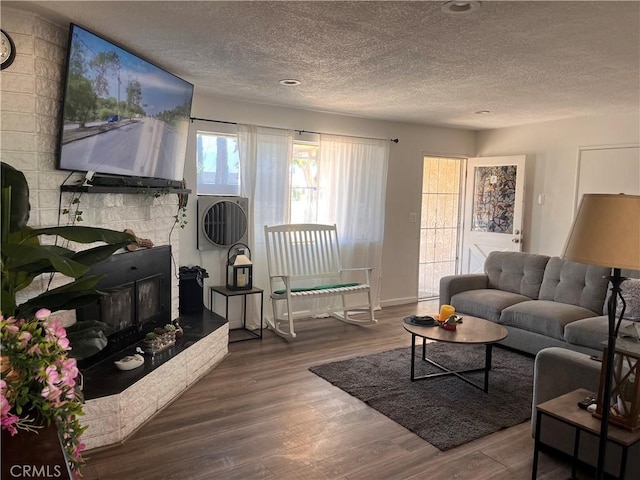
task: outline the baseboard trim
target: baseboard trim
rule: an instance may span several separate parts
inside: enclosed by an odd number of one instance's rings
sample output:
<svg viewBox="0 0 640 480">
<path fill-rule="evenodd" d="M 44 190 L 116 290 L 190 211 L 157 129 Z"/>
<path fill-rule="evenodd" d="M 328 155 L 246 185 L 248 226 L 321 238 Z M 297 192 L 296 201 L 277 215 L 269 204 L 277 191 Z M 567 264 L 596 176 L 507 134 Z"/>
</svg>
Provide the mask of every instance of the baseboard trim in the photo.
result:
<svg viewBox="0 0 640 480">
<path fill-rule="evenodd" d="M 413 296 L 411 297 L 397 298 L 384 300 L 380 302 L 381 307 L 387 307 L 415 303 L 419 302 L 417 296 Z"/>
</svg>

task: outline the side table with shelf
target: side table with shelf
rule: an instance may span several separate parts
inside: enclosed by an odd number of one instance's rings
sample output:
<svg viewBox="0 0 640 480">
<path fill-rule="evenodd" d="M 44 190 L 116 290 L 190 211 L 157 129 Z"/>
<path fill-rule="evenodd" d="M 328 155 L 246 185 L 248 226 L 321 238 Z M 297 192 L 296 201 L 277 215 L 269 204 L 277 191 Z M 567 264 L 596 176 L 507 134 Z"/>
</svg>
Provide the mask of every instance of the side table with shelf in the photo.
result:
<svg viewBox="0 0 640 480">
<path fill-rule="evenodd" d="M 230 329 L 229 343 L 234 343 L 240 341 L 262 338 L 263 324 L 263 290 L 256 287 L 250 289 L 240 290 L 232 290 L 222 286 L 211 286 L 210 291 L 209 306 L 211 311 L 215 313 L 215 295 L 218 294 L 225 297 L 225 306 L 224 317 L 228 322 L 229 308 L 229 297 L 242 296 L 242 327 Z M 259 304 L 260 326 L 257 331 L 253 330 L 247 328 L 247 296 L 256 294 L 260 294 L 260 300 Z M 231 339 L 231 331 L 240 331 L 247 332 L 245 338 Z"/>
<path fill-rule="evenodd" d="M 579 389 L 542 403 L 537 406 L 535 441 L 532 471 L 532 480 L 536 480 L 537 472 L 538 456 L 541 444 L 540 436 L 542 415 L 546 415 L 575 428 L 574 447 L 571 469 L 571 478 L 575 478 L 580 442 L 580 435 L 582 431 L 596 436 L 600 435 L 601 421 L 589 412 L 578 407 L 577 403 L 594 394 L 586 389 Z M 640 440 L 640 431 L 634 432 L 609 424 L 607 440 L 620 446 L 622 450 L 618 479 L 623 480 L 625 476 L 628 449 Z"/>
</svg>

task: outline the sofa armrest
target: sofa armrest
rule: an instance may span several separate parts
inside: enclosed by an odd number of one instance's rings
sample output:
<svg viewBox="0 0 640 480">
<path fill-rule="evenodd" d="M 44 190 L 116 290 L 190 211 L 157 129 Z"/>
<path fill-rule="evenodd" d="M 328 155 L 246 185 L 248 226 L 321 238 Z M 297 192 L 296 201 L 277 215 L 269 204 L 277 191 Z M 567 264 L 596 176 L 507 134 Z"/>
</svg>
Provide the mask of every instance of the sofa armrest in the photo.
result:
<svg viewBox="0 0 640 480">
<path fill-rule="evenodd" d="M 533 393 L 531 426 L 532 432 L 535 436 L 536 405 L 580 388 L 585 388 L 595 393 L 598 391 L 601 367 L 601 362 L 593 359 L 589 355 L 559 347 L 550 347 L 542 350 L 536 355 L 534 367 Z"/>
<path fill-rule="evenodd" d="M 446 304 L 450 304 L 452 296 L 458 293 L 470 290 L 480 289 L 484 289 L 488 287 L 488 276 L 484 274 L 463 274 L 459 275 L 452 275 L 443 277 L 440 279 L 439 290 L 440 288 L 439 297 L 440 305 Z"/>
</svg>

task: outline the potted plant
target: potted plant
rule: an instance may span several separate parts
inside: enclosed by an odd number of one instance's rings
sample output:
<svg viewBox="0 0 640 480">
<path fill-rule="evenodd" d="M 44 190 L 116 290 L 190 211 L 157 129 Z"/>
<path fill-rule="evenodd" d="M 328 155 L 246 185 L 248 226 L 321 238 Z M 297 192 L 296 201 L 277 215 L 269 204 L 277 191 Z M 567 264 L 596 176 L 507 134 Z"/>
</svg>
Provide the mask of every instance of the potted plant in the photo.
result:
<svg viewBox="0 0 640 480">
<path fill-rule="evenodd" d="M 22 435 L 35 435 L 29 442 L 35 459 L 38 455 L 38 432 L 52 426 L 56 428 L 69 468 L 74 477 L 79 477 L 82 460 L 81 452 L 84 447 L 80 437 L 83 430 L 77 418 L 83 413 L 77 381 L 78 372 L 75 359 L 69 357 L 70 344 L 60 320 L 51 316 L 51 311 L 74 309 L 94 301 L 103 294 L 95 289 L 99 278 L 85 276 L 91 265 L 107 258 L 117 250 L 135 241 L 131 235 L 107 229 L 75 226 L 43 228 L 35 229 L 27 226 L 30 211 L 28 186 L 23 173 L 2 162 L 0 226 L 1 304 L 0 321 L 1 351 L 2 357 L 0 387 L 1 424 L 3 432 L 3 452 L 12 438 Z M 16 295 L 31 284 L 39 275 L 59 273 L 73 279 L 70 283 L 44 292 L 19 304 Z M 42 245 L 38 239 L 43 235 L 55 235 L 77 243 L 102 243 L 97 246 L 78 252 L 56 245 Z"/>
<path fill-rule="evenodd" d="M 176 326 L 170 323 L 164 326 L 165 334 L 169 343 L 174 344 L 176 339 L 176 333 L 177 331 Z"/>
<path fill-rule="evenodd" d="M 143 342 L 146 350 L 149 352 L 154 352 L 160 349 L 160 340 L 158 334 L 154 332 L 147 333 Z"/>
</svg>

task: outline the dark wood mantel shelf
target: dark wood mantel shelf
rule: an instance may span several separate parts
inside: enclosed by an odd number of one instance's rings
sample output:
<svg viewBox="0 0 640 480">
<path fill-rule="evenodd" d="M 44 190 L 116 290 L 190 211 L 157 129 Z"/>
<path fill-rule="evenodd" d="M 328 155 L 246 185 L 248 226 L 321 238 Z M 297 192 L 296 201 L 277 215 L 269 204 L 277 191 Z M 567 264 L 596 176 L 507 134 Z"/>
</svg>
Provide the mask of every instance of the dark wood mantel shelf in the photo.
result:
<svg viewBox="0 0 640 480">
<path fill-rule="evenodd" d="M 94 186 L 72 185 L 62 185 L 60 188 L 62 192 L 91 193 L 115 193 L 138 194 L 190 194 L 192 190 L 183 188 L 165 187 L 137 186 Z"/>
</svg>

